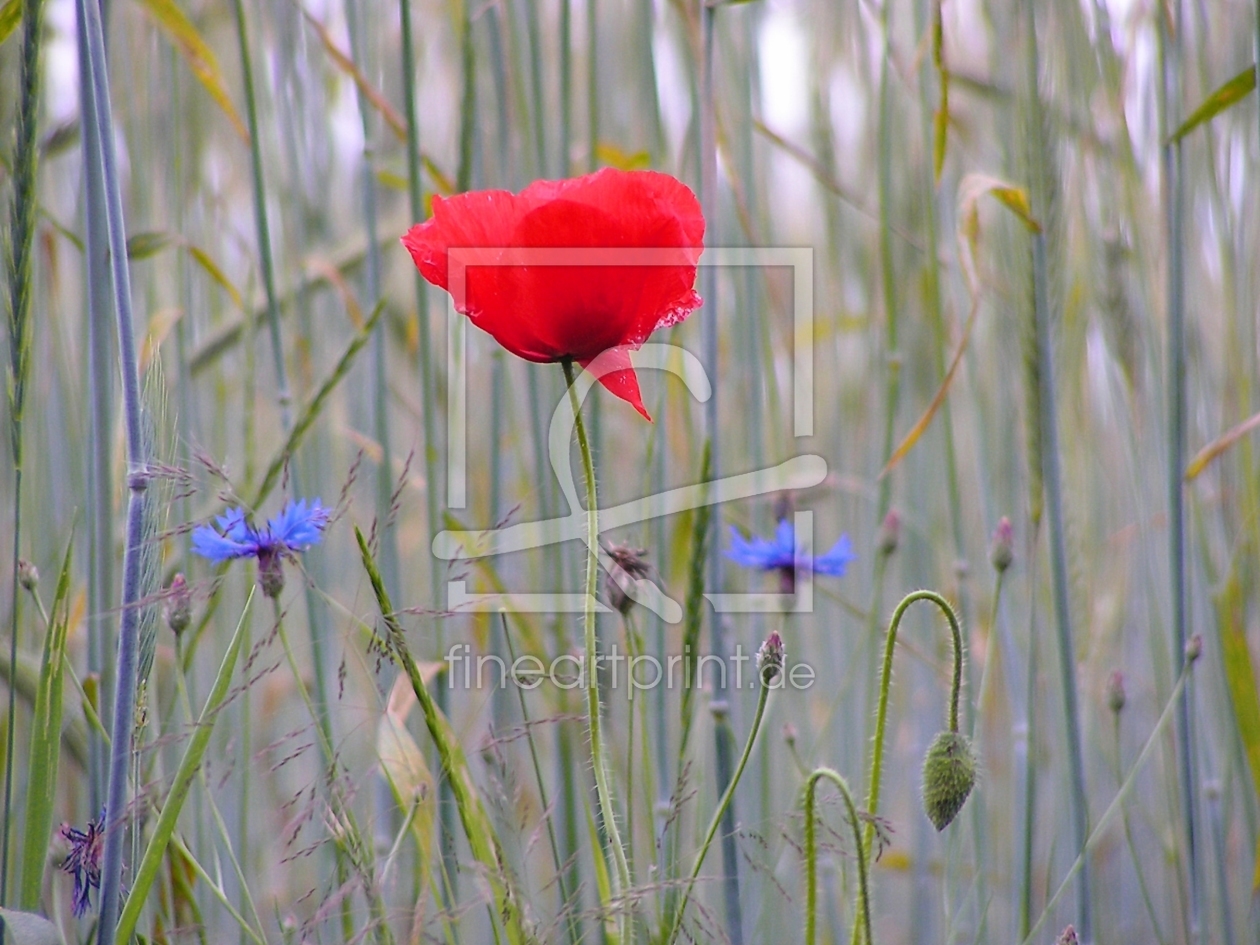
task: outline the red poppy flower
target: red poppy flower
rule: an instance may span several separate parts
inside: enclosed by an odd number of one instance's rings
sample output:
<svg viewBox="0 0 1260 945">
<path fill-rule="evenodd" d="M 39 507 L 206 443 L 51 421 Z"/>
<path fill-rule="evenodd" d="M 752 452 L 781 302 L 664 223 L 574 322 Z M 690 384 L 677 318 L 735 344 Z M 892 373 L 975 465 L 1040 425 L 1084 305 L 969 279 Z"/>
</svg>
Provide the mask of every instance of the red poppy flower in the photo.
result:
<svg viewBox="0 0 1260 945">
<path fill-rule="evenodd" d="M 608 351 L 615 369 L 599 378 L 605 387 L 647 416 L 628 352 L 641 346 L 654 330 L 680 322 L 702 303 L 693 289 L 705 223 L 696 195 L 680 181 L 662 173 L 608 169 L 563 181 L 537 181 L 518 194 L 496 190 L 469 192 L 445 199 L 434 196 L 432 218 L 411 228 L 402 239 L 424 279 L 451 293 L 456 308 L 515 355 L 536 362 L 576 361 L 584 366 Z"/>
</svg>

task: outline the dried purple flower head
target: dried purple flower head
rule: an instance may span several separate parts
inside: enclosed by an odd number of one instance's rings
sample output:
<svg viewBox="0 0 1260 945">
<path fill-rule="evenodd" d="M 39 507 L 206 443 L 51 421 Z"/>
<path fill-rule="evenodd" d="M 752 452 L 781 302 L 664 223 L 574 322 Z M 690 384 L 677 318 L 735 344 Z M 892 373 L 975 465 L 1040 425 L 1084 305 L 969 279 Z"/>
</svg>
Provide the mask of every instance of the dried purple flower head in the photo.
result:
<svg viewBox="0 0 1260 945">
<path fill-rule="evenodd" d="M 894 509 L 890 509 L 884 519 L 878 534 L 878 550 L 881 555 L 889 556 L 895 552 L 899 544 L 901 525 L 899 513 Z"/>
<path fill-rule="evenodd" d="M 633 586 L 634 581 L 648 578 L 652 572 L 652 567 L 644 560 L 647 554 L 646 549 L 636 548 L 629 545 L 613 545 L 605 549 L 612 563 L 608 571 L 605 583 L 605 589 L 610 605 L 624 616 L 628 614 L 635 601 L 629 594 L 629 588 Z"/>
<path fill-rule="evenodd" d="M 216 518 L 217 528 L 207 525 L 200 526 L 193 531 L 192 550 L 207 559 L 218 562 L 243 557 L 257 557 L 259 567 L 259 583 L 267 597 L 277 597 L 283 588 L 282 559 L 322 540 L 322 532 L 328 523 L 332 511 L 321 506 L 318 498 L 308 506 L 306 500 L 289 501 L 277 516 L 271 518 L 263 528 L 256 528 L 249 523 L 243 509 L 233 508 Z"/>
<path fill-rule="evenodd" d="M 1014 554 L 1013 543 L 1013 531 L 1010 519 L 1004 516 L 999 521 L 993 533 L 990 548 L 990 561 L 995 570 L 1001 573 L 1008 569 L 1012 563 Z"/>
<path fill-rule="evenodd" d="M 28 591 L 32 591 L 37 588 L 39 581 L 39 573 L 37 567 L 29 561 L 23 558 L 19 558 L 18 565 L 18 581 L 23 588 Z"/>
<path fill-rule="evenodd" d="M 178 637 L 186 630 L 191 621 L 191 593 L 185 577 L 182 572 L 176 574 L 172 579 L 167 589 L 166 614 L 166 621 L 173 633 Z"/>
<path fill-rule="evenodd" d="M 105 812 L 102 808 L 100 818 L 88 822 L 86 831 L 81 831 L 68 824 L 63 824 L 59 833 L 71 844 L 71 849 L 60 869 L 74 876 L 73 912 L 76 917 L 80 917 L 89 909 L 91 890 L 100 888 Z"/>
<path fill-rule="evenodd" d="M 763 685 L 770 687 L 780 675 L 784 664 L 785 650 L 782 638 L 777 631 L 773 631 L 758 650 L 756 657 L 757 666 Z"/>
<path fill-rule="evenodd" d="M 1121 670 L 1117 669 L 1108 674 L 1105 687 L 1107 703 L 1111 712 L 1117 714 L 1123 709 L 1126 703 L 1126 694 L 1124 676 Z"/>
</svg>

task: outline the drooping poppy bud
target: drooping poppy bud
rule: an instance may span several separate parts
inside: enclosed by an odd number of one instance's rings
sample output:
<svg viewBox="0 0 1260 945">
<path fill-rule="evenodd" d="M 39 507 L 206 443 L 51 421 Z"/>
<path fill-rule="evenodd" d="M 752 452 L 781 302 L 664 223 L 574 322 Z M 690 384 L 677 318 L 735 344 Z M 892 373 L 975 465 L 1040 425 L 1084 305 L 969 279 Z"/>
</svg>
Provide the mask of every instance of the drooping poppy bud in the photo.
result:
<svg viewBox="0 0 1260 945">
<path fill-rule="evenodd" d="M 970 743 L 966 737 L 957 732 L 943 731 L 935 737 L 926 754 L 923 771 L 923 796 L 925 812 L 939 832 L 953 821 L 967 800 L 976 780 L 976 759 Z"/>
</svg>

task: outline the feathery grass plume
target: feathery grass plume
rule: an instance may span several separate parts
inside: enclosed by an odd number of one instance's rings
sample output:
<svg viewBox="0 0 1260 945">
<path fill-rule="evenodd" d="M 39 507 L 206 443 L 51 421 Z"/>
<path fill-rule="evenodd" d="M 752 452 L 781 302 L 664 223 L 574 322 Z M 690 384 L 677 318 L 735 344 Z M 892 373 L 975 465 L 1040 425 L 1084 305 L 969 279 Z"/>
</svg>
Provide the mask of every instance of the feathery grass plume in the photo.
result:
<svg viewBox="0 0 1260 945">
<path fill-rule="evenodd" d="M 460 741 L 430 694 L 406 641 L 364 535 L 356 528 L 355 533 L 364 569 L 367 573 L 380 610 L 386 633 L 375 638 L 384 653 L 401 667 L 408 677 L 422 710 L 425 723 L 449 780 L 457 809 L 473 855 L 478 862 L 494 898 L 495 913 L 503 922 L 508 940 L 513 945 L 533 941 L 524 910 L 512 877 L 505 872 L 500 840 L 493 830 L 467 764 Z"/>
</svg>

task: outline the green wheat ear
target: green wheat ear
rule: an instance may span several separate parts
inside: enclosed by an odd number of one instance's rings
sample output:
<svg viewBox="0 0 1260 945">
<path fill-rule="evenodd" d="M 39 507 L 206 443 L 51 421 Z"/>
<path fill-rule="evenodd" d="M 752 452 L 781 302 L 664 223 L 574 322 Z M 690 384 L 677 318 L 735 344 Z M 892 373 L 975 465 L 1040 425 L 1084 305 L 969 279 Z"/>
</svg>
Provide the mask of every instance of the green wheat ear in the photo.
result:
<svg viewBox="0 0 1260 945">
<path fill-rule="evenodd" d="M 936 736 L 926 753 L 923 772 L 923 794 L 925 813 L 939 832 L 952 822 L 967 800 L 976 780 L 976 757 L 967 737 L 955 732 L 943 731 Z"/>
</svg>

